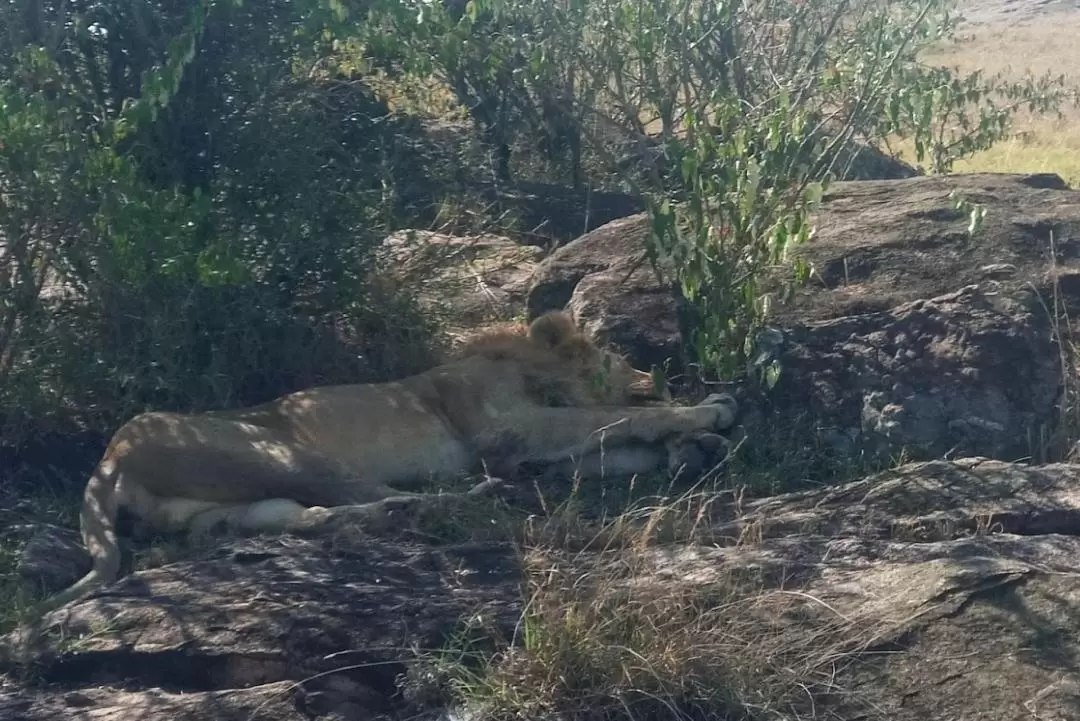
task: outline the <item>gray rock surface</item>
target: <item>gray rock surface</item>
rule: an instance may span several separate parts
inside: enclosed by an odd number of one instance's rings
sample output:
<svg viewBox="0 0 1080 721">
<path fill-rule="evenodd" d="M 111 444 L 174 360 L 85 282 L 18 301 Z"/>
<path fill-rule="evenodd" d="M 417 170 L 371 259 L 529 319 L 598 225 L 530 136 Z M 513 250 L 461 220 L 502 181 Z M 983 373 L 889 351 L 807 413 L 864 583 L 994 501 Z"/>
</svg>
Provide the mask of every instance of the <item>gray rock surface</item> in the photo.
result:
<svg viewBox="0 0 1080 721">
<path fill-rule="evenodd" d="M 791 329 L 781 356 L 783 371 L 779 382 L 758 410 L 762 417 L 801 415 L 813 429 L 813 433 L 838 451 L 873 453 L 885 459 L 903 449 L 910 457 L 925 459 L 953 454 L 978 455 L 1013 460 L 1030 456 L 1054 433 L 1063 375 L 1058 348 L 1034 294 L 997 295 L 971 285 L 953 293 L 905 303 L 887 310 L 843 317 Z"/>
<path fill-rule="evenodd" d="M 741 636 L 731 637 L 728 664 L 776 656 L 762 679 L 792 678 L 790 716 L 907 721 L 934 719 L 1071 719 L 1080 716 L 1080 672 L 1071 661 L 1080 651 L 1076 627 L 1080 602 L 1080 466 L 1060 463 L 1036 467 L 974 458 L 911 464 L 842 486 L 734 504 L 713 502 L 707 543 L 681 543 L 605 553 L 550 551 L 537 568 L 560 568 L 587 595 L 589 582 L 644 604 L 651 598 L 710 598 Z M 375 540 L 326 543 L 286 538 L 236 541 L 200 563 L 182 562 L 138 572 L 96 595 L 46 616 L 36 637 L 8 637 L 6 669 L 17 649 L 34 674 L 0 683 L 0 719 L 7 721 L 83 720 L 338 719 L 401 718 L 424 712 L 403 699 L 399 680 L 413 657 L 408 649 L 435 647 L 466 618 L 482 618 L 490 627 L 509 634 L 522 609 L 520 557 L 510 545 L 476 544 L 432 549 Z M 743 578 L 743 596 L 732 595 L 736 578 Z"/>
<path fill-rule="evenodd" d="M 978 174 L 880 181 L 844 181 L 832 185 L 816 218 L 816 238 L 796 250 L 816 271 L 791 303 L 777 307 L 771 321 L 784 337 L 777 355 L 783 367 L 780 386 L 747 402 L 759 410 L 762 423 L 751 434 L 769 434 L 768 419 L 806 418 L 808 432 L 843 453 L 908 454 L 916 460 L 952 455 L 986 455 L 1010 460 L 1042 453 L 1053 444 L 1062 387 L 1061 355 L 1054 338 L 1074 331 L 1063 315 L 1080 312 L 1080 191 L 1068 189 L 1058 176 Z M 618 348 L 643 368 L 677 354 L 680 343 L 677 301 L 641 260 L 649 222 L 643 214 L 617 220 L 564 246 L 536 267 L 528 299 L 530 316 L 564 305 L 579 313 L 579 322 L 597 338 Z M 968 215 L 955 207 L 955 196 L 985 206 L 986 216 L 976 236 L 967 235 Z"/>
<path fill-rule="evenodd" d="M 292 538 L 264 539 L 237 542 L 200 561 L 180 562 L 133 574 L 97 594 L 48 614 L 37 633 L 18 632 L 7 639 L 0 658 L 9 670 L 30 659 L 39 687 L 0 689 L 0 719 L 106 719 L 122 721 L 153 718 L 214 720 L 330 718 L 357 704 L 373 713 L 390 708 L 396 675 L 404 671 L 403 659 L 412 643 L 424 648 L 437 647 L 465 614 L 485 613 L 494 628 L 511 629 L 519 611 L 517 591 L 518 567 L 513 548 L 493 545 L 456 546 L 436 550 L 369 540 L 341 545 Z"/>
<path fill-rule="evenodd" d="M 530 319 L 552 309 L 569 308 L 579 323 L 595 338 L 626 353 L 639 368 L 662 366 L 678 354 L 681 335 L 677 315 L 677 301 L 671 289 L 660 280 L 645 256 L 644 249 L 649 229 L 646 216 L 640 214 L 613 221 L 563 246 L 542 261 L 533 273 L 527 299 L 528 315 Z"/>
</svg>

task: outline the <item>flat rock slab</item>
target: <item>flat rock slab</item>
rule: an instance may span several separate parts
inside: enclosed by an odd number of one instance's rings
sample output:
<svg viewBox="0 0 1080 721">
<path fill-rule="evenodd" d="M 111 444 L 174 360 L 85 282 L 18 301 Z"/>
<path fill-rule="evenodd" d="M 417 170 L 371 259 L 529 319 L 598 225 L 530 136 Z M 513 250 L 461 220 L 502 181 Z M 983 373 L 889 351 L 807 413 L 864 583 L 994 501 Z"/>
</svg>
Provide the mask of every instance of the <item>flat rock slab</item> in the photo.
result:
<svg viewBox="0 0 1080 721">
<path fill-rule="evenodd" d="M 7 696 L 0 688 L 0 719 L 15 721 L 35 719 L 69 719 L 73 721 L 145 721 L 149 719 L 166 719 L 176 721 L 202 721 L 212 719 L 224 721 L 308 721 L 313 717 L 304 711 L 303 695 L 294 684 L 282 682 L 245 689 L 205 692 L 174 693 L 159 689 L 131 691 L 120 688 L 94 688 L 62 694 L 40 693 L 20 693 Z"/>
<path fill-rule="evenodd" d="M 1056 464 L 1036 467 L 972 458 L 907 465 L 835 488 L 779 496 L 732 507 L 716 501 L 709 544 L 684 543 L 599 553 L 546 551 L 537 570 L 564 573 L 578 591 L 593 582 L 642 604 L 652 599 L 700 598 L 705 614 L 719 610 L 737 633 L 725 637 L 735 658 L 762 659 L 763 648 L 776 648 L 767 672 L 790 680 L 792 717 L 913 721 L 965 719 L 1080 719 L 1080 550 L 1080 465 Z M 282 538 L 236 541 L 208 559 L 138 572 L 92 597 L 47 615 L 35 642 L 21 645 L 35 682 L 0 681 L 0 721 L 40 721 L 62 718 L 125 721 L 147 718 L 191 721 L 394 718 L 403 714 L 397 682 L 416 648 L 432 648 L 464 620 L 481 617 L 501 633 L 509 635 L 522 610 L 520 555 L 507 545 L 479 544 L 433 549 L 378 541 L 322 543 Z"/>
<path fill-rule="evenodd" d="M 645 551 L 630 561 L 636 570 L 627 581 L 635 597 L 675 596 L 694 587 L 721 599 L 741 632 L 807 652 L 784 660 L 798 666 L 796 675 L 816 697 L 816 706 L 801 709 L 807 718 L 814 708 L 819 718 L 853 718 L 898 721 L 973 719 L 1080 719 L 1080 671 L 1074 662 L 1080 646 L 1080 465 L 1060 464 L 1032 467 L 975 458 L 914 464 L 832 489 L 779 496 L 746 504 L 738 521 L 717 523 L 721 546 L 682 545 Z M 735 577 L 753 591 L 740 599 L 725 596 Z"/>
<path fill-rule="evenodd" d="M 774 323 L 781 327 L 888 309 L 907 302 L 939 296 L 969 285 L 985 286 L 987 290 L 1008 290 L 1025 284 L 1048 290 L 1051 279 L 1080 272 L 1080 194 L 1054 174 L 960 174 L 885 181 L 852 181 L 833 184 L 816 216 L 816 238 L 795 252 L 813 265 L 817 273 L 791 304 L 777 308 Z M 981 227 L 974 236 L 967 235 L 968 213 L 955 207 L 955 198 L 983 205 L 987 211 Z"/>
<path fill-rule="evenodd" d="M 755 628 L 765 644 L 783 640 L 791 650 L 802 648 L 797 676 L 817 699 L 801 711 L 823 713 L 825 718 L 907 721 L 1066 719 L 1080 718 L 1080 673 L 1071 662 L 1080 651 L 1076 634 L 1080 625 L 1080 540 L 1072 536 L 994 536 L 923 543 L 845 539 L 771 539 L 737 549 L 684 548 L 653 556 L 656 576 L 646 576 L 635 592 L 679 593 L 692 586 L 725 588 L 734 569 L 753 569 L 766 578 L 765 587 L 748 602 L 731 604 L 741 629 Z"/>
<path fill-rule="evenodd" d="M 457 546 L 433 550 L 370 541 L 336 546 L 293 538 L 243 540 L 202 561 L 176 563 L 127 576 L 104 591 L 46 615 L 37 635 L 17 634 L 7 640 L 4 664 L 31 658 L 35 678 L 53 686 L 47 697 L 22 691 L 0 699 L 0 719 L 47 719 L 69 692 L 102 686 L 124 689 L 121 696 L 96 690 L 81 701 L 89 718 L 142 718 L 101 709 L 115 708 L 134 715 L 148 704 L 191 712 L 174 718 L 245 718 L 277 694 L 280 684 L 318 677 L 301 687 L 326 702 L 326 679 L 318 675 L 342 676 L 383 701 L 394 689 L 394 676 L 404 670 L 402 649 L 438 647 L 463 618 L 490 613 L 492 627 L 511 629 L 519 611 L 516 580 L 520 577 L 513 549 L 496 545 Z M 200 710 L 224 702 L 236 715 L 207 716 Z M 343 695 L 335 704 L 358 702 L 356 692 Z M 5 707 L 23 715 L 4 716 Z M 339 671 L 344 666 L 357 667 L 352 673 Z"/>
<path fill-rule="evenodd" d="M 743 536 L 751 527 L 763 538 L 824 536 L 829 538 L 898 539 L 913 543 L 948 540 L 981 532 L 1000 532 L 1023 536 L 1080 535 L 1080 464 L 1061 463 L 1032 466 L 981 458 L 968 458 L 955 461 L 934 461 L 909 464 L 832 488 L 780 495 L 744 503 L 738 520 L 724 522 L 716 527 L 731 537 Z"/>
</svg>

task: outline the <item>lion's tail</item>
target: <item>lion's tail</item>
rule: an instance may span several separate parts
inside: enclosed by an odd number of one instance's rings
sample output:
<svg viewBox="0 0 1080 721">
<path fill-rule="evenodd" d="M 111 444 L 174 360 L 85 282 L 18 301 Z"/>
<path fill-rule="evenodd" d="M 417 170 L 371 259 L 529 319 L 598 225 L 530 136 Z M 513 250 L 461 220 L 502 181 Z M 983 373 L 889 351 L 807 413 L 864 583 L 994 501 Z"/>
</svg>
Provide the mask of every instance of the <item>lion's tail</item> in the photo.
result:
<svg viewBox="0 0 1080 721">
<path fill-rule="evenodd" d="M 43 611 L 49 611 L 82 597 L 99 587 L 116 579 L 119 574 L 121 557 L 117 533 L 117 511 L 116 484 L 118 474 L 115 461 L 107 456 L 97 466 L 86 487 L 80 515 L 81 531 L 84 543 L 93 563 L 92 569 L 83 577 L 71 586 L 43 601 Z"/>
</svg>

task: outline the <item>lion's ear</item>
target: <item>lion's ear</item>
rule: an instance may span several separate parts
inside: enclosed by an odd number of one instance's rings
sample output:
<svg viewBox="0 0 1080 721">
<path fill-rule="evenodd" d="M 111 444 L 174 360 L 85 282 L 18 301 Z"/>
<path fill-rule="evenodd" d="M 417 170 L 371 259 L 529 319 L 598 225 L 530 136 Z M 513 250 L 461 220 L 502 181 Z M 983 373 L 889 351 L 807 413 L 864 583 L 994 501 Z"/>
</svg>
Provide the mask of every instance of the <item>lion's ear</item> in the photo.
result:
<svg viewBox="0 0 1080 721">
<path fill-rule="evenodd" d="M 545 347 L 554 348 L 579 334 L 577 329 L 570 315 L 564 311 L 551 311 L 535 319 L 529 326 L 529 336 L 531 340 Z"/>
</svg>

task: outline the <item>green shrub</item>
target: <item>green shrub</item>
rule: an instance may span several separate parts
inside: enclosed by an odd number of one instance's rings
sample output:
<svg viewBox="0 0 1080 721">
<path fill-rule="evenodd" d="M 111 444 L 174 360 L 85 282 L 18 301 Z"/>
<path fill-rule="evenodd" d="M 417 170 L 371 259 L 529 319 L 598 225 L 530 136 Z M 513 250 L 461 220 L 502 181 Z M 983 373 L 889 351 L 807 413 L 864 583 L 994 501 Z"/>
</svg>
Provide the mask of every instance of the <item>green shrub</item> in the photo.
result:
<svg viewBox="0 0 1080 721">
<path fill-rule="evenodd" d="M 433 7 L 422 0 L 401 0 L 367 27 L 383 39 L 371 42 L 373 57 L 391 57 L 402 72 L 433 75 L 448 85 L 497 145 L 513 137 L 546 138 L 559 133 L 572 150 L 575 178 L 587 167 L 591 186 L 624 186 L 645 197 L 655 224 L 649 252 L 656 269 L 691 301 L 684 334 L 690 356 L 721 377 L 738 375 L 760 354 L 754 343 L 769 314 L 811 270 L 791 260 L 790 248 L 811 238 L 810 214 L 831 179 L 844 176 L 862 144 L 878 146 L 891 137 L 913 137 L 919 163 L 928 158 L 936 172 L 1006 136 L 1013 113 L 1023 103 L 1042 113 L 1056 111 L 1075 92 L 1051 76 L 1016 83 L 924 64 L 919 56 L 927 46 L 952 39 L 957 21 L 951 0 L 765 0 L 705 2 L 698 0 L 578 0 L 568 3 L 537 3 L 524 0 L 471 0 Z M 776 366 L 758 365 L 768 383 L 776 380 Z"/>
<path fill-rule="evenodd" d="M 32 44 L 6 48 L 0 55 L 12 72 L 0 86 L 0 232 L 7 243 L 0 264 L 0 415 L 5 443 L 17 445 L 33 435 L 82 426 L 106 430 L 146 408 L 189 410 L 256 403 L 311 384 L 374 380 L 414 372 L 432 363 L 432 326 L 407 296 L 387 296 L 378 282 L 370 253 L 387 231 L 381 158 L 397 137 L 385 107 L 355 78 L 318 72 L 318 27 L 304 29 L 312 14 L 285 1 L 257 7 L 207 2 L 181 11 L 166 5 L 103 3 L 68 18 L 70 31 L 47 48 Z"/>
</svg>

